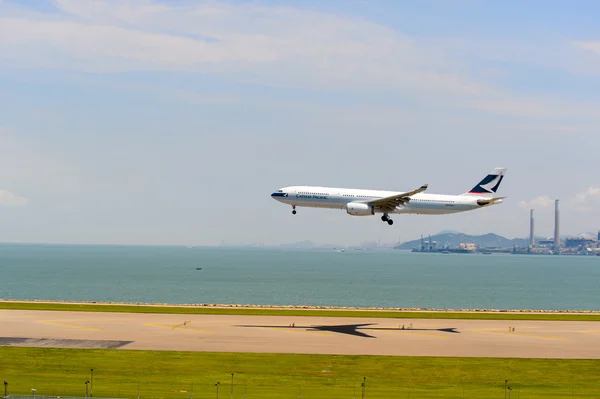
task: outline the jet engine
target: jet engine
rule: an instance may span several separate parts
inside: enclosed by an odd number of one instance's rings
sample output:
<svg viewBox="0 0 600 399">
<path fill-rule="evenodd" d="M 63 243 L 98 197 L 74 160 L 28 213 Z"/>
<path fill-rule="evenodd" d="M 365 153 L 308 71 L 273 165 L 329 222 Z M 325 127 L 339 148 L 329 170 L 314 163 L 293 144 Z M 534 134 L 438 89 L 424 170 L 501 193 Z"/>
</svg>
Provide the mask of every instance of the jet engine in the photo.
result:
<svg viewBox="0 0 600 399">
<path fill-rule="evenodd" d="M 354 202 L 353 202 L 346 204 L 346 209 L 348 214 L 354 216 L 367 216 L 374 215 L 374 211 L 373 207 L 367 204 Z"/>
</svg>

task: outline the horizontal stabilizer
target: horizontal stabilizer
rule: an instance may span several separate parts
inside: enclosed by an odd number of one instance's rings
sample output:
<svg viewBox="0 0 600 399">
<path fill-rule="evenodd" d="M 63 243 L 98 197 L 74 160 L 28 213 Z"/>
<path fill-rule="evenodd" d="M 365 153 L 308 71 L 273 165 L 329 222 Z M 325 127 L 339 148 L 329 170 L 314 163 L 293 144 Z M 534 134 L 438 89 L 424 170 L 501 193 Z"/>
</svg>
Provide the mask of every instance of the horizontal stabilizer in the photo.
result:
<svg viewBox="0 0 600 399">
<path fill-rule="evenodd" d="M 481 206 L 493 204 L 498 204 L 503 202 L 502 200 L 506 198 L 507 197 L 497 197 L 493 198 L 485 198 L 479 199 L 477 200 L 477 204 Z"/>
</svg>

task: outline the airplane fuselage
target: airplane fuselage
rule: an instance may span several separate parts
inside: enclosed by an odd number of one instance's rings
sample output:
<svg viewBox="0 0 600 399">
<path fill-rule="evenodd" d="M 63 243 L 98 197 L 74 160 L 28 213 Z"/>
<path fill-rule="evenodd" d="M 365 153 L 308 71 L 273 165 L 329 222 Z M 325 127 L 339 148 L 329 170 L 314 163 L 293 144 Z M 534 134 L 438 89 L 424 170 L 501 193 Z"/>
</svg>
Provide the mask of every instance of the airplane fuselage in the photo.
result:
<svg viewBox="0 0 600 399">
<path fill-rule="evenodd" d="M 496 168 L 469 191 L 459 195 L 430 194 L 424 192 L 428 187 L 427 183 L 417 189 L 405 192 L 340 188 L 313 186 L 292 186 L 281 188 L 270 195 L 278 201 L 293 207 L 292 213 L 296 215 L 296 207 L 305 207 L 339 209 L 345 210 L 351 216 L 369 216 L 377 213 L 382 214 L 381 220 L 392 226 L 393 222 L 389 215 L 396 214 L 443 215 L 469 211 L 502 203 L 502 197 L 496 197 L 496 193 L 505 173 L 506 168 Z"/>
<path fill-rule="evenodd" d="M 329 208 L 346 210 L 348 203 L 368 201 L 388 197 L 402 193 L 402 192 L 324 187 L 302 186 L 284 187 L 271 196 L 282 203 L 298 207 Z M 477 197 L 464 195 L 447 195 L 423 193 L 413 195 L 406 204 L 398 206 L 393 210 L 385 213 L 401 214 L 426 214 L 433 215 L 450 214 L 477 209 L 493 204 L 479 205 Z M 376 208 L 375 213 L 384 213 Z M 501 203 L 500 199 L 492 203 Z"/>
</svg>

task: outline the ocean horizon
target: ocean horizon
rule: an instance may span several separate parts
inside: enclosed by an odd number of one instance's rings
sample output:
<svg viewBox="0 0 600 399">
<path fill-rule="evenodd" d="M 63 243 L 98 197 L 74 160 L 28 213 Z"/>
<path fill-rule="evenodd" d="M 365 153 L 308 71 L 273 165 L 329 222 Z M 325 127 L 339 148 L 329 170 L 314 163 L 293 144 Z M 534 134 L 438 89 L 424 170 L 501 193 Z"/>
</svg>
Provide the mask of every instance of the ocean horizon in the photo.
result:
<svg viewBox="0 0 600 399">
<path fill-rule="evenodd" d="M 59 301 L 182 304 L 221 304 L 403 308 L 468 309 L 600 310 L 600 294 L 595 283 L 600 280 L 600 261 L 599 257 L 456 254 L 425 254 L 394 250 L 350 250 L 339 252 L 332 249 L 308 249 L 261 247 L 216 247 L 39 244 L 0 244 L 0 298 L 15 300 L 50 300 Z"/>
</svg>

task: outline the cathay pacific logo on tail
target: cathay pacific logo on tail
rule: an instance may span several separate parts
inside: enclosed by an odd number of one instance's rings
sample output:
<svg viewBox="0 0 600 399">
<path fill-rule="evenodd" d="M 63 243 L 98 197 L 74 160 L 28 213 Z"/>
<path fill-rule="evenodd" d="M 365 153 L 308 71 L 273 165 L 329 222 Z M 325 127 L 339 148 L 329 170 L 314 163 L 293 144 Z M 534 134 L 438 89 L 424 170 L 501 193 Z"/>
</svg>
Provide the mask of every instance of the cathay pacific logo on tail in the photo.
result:
<svg viewBox="0 0 600 399">
<path fill-rule="evenodd" d="M 468 193 L 477 194 L 496 193 L 497 190 L 503 178 L 503 175 L 495 174 L 490 174 L 485 178 L 476 186 Z"/>
</svg>

